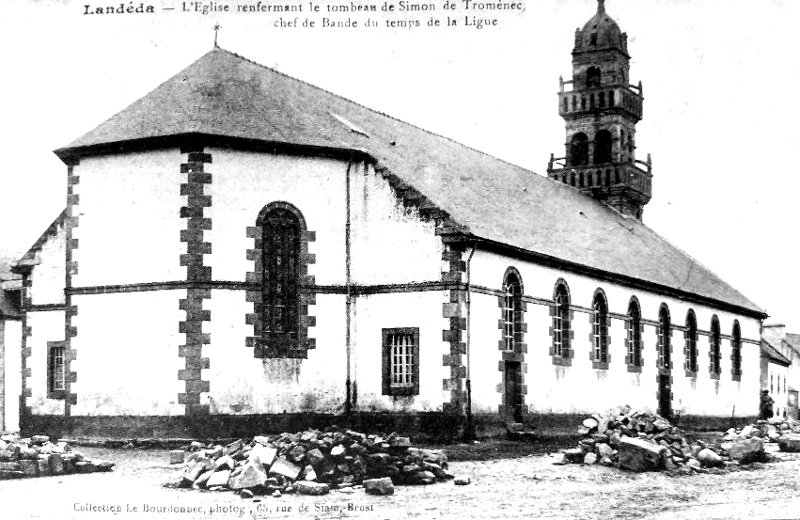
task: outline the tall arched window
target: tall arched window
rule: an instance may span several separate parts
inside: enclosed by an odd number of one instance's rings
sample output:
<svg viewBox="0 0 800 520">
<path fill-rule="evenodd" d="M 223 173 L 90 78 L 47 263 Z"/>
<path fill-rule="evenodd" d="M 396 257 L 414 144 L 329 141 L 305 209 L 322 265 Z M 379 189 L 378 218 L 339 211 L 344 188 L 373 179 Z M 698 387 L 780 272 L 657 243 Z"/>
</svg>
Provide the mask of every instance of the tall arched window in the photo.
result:
<svg viewBox="0 0 800 520">
<path fill-rule="evenodd" d="M 573 135 L 570 142 L 570 153 L 569 162 L 571 166 L 578 166 L 587 165 L 589 161 L 589 154 L 588 137 L 583 133 L 578 133 Z"/>
<path fill-rule="evenodd" d="M 665 369 L 671 369 L 671 347 L 670 342 L 671 328 L 670 317 L 668 307 L 663 303 L 659 312 L 658 341 L 658 350 L 657 367 Z"/>
<path fill-rule="evenodd" d="M 732 368 L 731 373 L 733 381 L 740 381 L 742 373 L 741 333 L 740 326 L 738 320 L 734 320 L 731 343 L 732 349 L 731 359 L 732 363 Z"/>
<path fill-rule="evenodd" d="M 642 353 L 641 340 L 642 336 L 641 329 L 641 310 L 638 301 L 633 297 L 629 303 L 628 312 L 628 321 L 626 322 L 627 330 L 627 363 L 630 367 L 639 368 L 642 366 Z"/>
<path fill-rule="evenodd" d="M 691 308 L 687 314 L 686 320 L 685 343 L 685 369 L 688 376 L 695 377 L 697 370 L 697 320 L 694 312 Z"/>
<path fill-rule="evenodd" d="M 564 364 L 564 360 L 568 360 L 572 357 L 570 347 L 571 334 L 570 298 L 566 282 L 559 280 L 554 291 L 554 306 L 552 309 L 552 334 L 553 344 L 550 353 L 555 364 Z"/>
<path fill-rule="evenodd" d="M 721 349 L 720 345 L 721 341 L 721 331 L 718 317 L 714 315 L 711 322 L 710 351 L 710 365 L 709 369 L 712 379 L 718 379 L 721 372 Z"/>
<path fill-rule="evenodd" d="M 592 359 L 594 368 L 607 368 L 609 360 L 608 351 L 608 306 L 605 295 L 602 290 L 598 290 L 595 294 L 592 304 L 593 311 L 592 316 L 592 340 L 593 346 Z"/>
<path fill-rule="evenodd" d="M 594 145 L 594 156 L 593 158 L 594 164 L 603 164 L 612 162 L 612 135 L 609 131 L 604 129 L 605 130 L 600 130 L 595 134 Z"/>
<path fill-rule="evenodd" d="M 522 305 L 522 285 L 519 276 L 515 270 L 510 270 L 507 274 L 504 283 L 503 318 L 503 348 L 507 351 L 515 351 L 515 347 L 521 343 L 523 330 L 522 323 L 522 314 L 523 310 Z"/>
<path fill-rule="evenodd" d="M 262 220 L 262 333 L 269 346 L 274 348 L 287 347 L 297 342 L 299 329 L 300 250 L 302 226 L 299 215 L 285 207 L 277 206 L 264 213 Z"/>
<path fill-rule="evenodd" d="M 593 66 L 587 69 L 586 76 L 586 84 L 587 88 L 595 88 L 600 86 L 601 82 L 601 71 L 599 67 Z"/>
</svg>

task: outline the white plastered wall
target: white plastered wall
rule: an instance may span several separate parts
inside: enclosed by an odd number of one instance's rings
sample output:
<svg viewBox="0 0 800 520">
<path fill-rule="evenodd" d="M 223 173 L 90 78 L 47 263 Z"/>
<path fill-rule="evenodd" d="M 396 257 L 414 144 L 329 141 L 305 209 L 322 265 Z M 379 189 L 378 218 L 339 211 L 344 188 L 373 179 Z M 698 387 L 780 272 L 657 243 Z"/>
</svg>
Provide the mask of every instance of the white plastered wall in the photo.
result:
<svg viewBox="0 0 800 520">
<path fill-rule="evenodd" d="M 63 341 L 64 337 L 64 325 L 65 315 L 64 311 L 29 311 L 27 315 L 26 326 L 30 328 L 31 335 L 26 338 L 26 347 L 31 349 L 31 353 L 26 362 L 26 368 L 31 368 L 30 376 L 26 378 L 26 386 L 32 394 L 25 399 L 33 414 L 64 414 L 64 399 L 48 399 L 47 391 L 48 342 Z"/>
<path fill-rule="evenodd" d="M 179 310 L 179 300 L 186 297 L 186 290 L 171 290 L 90 295 L 72 295 L 73 305 L 78 305 L 79 313 L 72 318 L 72 324 L 77 327 L 78 335 L 72 339 L 72 349 L 77 350 L 77 358 L 71 363 L 71 370 L 77 372 L 77 381 L 71 385 L 71 391 L 77 394 L 77 404 L 72 407 L 72 415 L 183 415 L 183 406 L 177 404 L 178 393 L 184 392 L 184 382 L 178 380 L 178 370 L 185 368 L 185 359 L 178 357 L 178 346 L 184 343 L 184 336 L 178 332 L 178 322 L 183 319 L 183 312 Z"/>
<path fill-rule="evenodd" d="M 548 351 L 552 343 L 549 332 L 552 322 L 547 305 L 528 303 L 524 319 L 528 326 L 524 341 L 527 345 L 525 382 L 527 386 L 526 403 L 531 412 L 548 413 L 584 413 L 601 411 L 622 404 L 652 409 L 657 409 L 656 358 L 657 331 L 654 325 L 645 323 L 643 336 L 643 365 L 641 373 L 628 373 L 625 361 L 625 321 L 611 317 L 609 330 L 610 342 L 609 346 L 610 362 L 608 370 L 593 370 L 590 358 L 591 314 L 575 309 L 572 325 L 574 358 L 570 367 L 554 366 Z M 731 336 L 734 318 L 739 320 L 743 339 L 758 341 L 760 321 L 672 298 L 530 263 L 478 250 L 471 263 L 471 284 L 500 291 L 507 267 L 513 266 L 520 272 L 526 296 L 552 301 L 556 281 L 562 277 L 569 286 L 572 306 L 590 309 L 595 290 L 602 287 L 606 295 L 610 313 L 625 315 L 632 295 L 638 298 L 644 320 L 656 322 L 662 301 L 668 305 L 673 325 L 683 326 L 689 308 L 695 311 L 699 330 L 709 332 L 712 314 L 718 315 L 723 335 Z M 759 345 L 747 342 L 742 343 L 742 382 L 731 381 L 730 339 L 722 339 L 721 374 L 718 382 L 709 377 L 709 341 L 706 335 L 698 335 L 698 371 L 696 379 L 684 376 L 684 337 L 682 331 L 673 330 L 672 341 L 673 408 L 686 415 L 749 416 L 758 414 L 759 362 Z M 497 324 L 501 316 L 497 296 L 472 292 L 470 361 L 474 412 L 497 413 L 501 398 L 502 373 L 497 369 L 501 356 L 497 346 L 502 334 Z"/>
</svg>

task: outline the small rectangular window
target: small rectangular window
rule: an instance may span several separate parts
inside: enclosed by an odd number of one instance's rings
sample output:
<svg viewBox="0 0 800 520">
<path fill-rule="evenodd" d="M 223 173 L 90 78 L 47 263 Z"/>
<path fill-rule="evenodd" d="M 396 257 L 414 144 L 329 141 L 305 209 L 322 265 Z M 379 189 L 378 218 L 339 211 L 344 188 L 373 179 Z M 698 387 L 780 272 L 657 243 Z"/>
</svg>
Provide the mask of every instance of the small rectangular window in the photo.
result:
<svg viewBox="0 0 800 520">
<path fill-rule="evenodd" d="M 64 399 L 66 388 L 66 383 L 65 372 L 66 368 L 65 357 L 65 348 L 63 342 L 48 342 L 48 347 L 47 382 L 48 398 L 57 399 Z"/>
<path fill-rule="evenodd" d="M 394 328 L 382 330 L 383 342 L 383 394 L 395 396 L 414 395 L 419 395 L 419 328 Z"/>
</svg>

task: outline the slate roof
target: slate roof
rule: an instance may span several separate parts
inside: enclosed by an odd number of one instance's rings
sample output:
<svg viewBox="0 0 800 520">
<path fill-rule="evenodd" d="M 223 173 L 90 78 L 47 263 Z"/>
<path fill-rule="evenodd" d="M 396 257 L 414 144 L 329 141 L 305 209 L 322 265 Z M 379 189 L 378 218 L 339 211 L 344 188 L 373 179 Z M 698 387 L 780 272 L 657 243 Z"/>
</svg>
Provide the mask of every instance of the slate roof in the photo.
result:
<svg viewBox="0 0 800 520">
<path fill-rule="evenodd" d="M 18 291 L 22 289 L 21 276 L 11 271 L 11 269 L 21 254 L 0 250 L 0 318 L 5 317 L 16 317 L 20 316 L 19 304 L 16 300 L 14 293 L 9 293 L 6 291 Z"/>
<path fill-rule="evenodd" d="M 783 341 L 788 345 L 800 355 L 800 334 L 790 333 L 786 333 Z"/>
<path fill-rule="evenodd" d="M 470 239 L 476 237 L 554 259 L 559 259 L 617 277 L 639 281 L 732 306 L 751 315 L 765 317 L 763 310 L 706 268 L 634 218 L 627 217 L 570 187 L 358 104 L 217 47 L 143 97 L 64 148 L 54 151 L 64 160 L 113 148 L 123 150 L 126 143 L 140 143 L 188 134 L 199 134 L 340 150 L 355 150 L 365 152 L 405 183 L 417 189 L 438 208 L 446 212 Z"/>
<path fill-rule="evenodd" d="M 766 341 L 762 340 L 761 343 L 761 349 L 762 355 L 769 359 L 769 360 L 782 365 L 787 366 L 791 365 L 791 361 L 783 355 L 774 347 Z"/>
</svg>

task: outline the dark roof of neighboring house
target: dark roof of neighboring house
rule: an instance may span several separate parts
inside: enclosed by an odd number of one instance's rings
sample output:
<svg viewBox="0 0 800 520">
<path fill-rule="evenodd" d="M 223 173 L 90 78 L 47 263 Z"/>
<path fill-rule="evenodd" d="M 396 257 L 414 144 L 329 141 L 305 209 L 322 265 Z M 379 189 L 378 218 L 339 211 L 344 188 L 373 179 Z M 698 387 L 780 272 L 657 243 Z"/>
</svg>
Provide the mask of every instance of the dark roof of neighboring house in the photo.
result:
<svg viewBox="0 0 800 520">
<path fill-rule="evenodd" d="M 782 355 L 778 350 L 766 341 L 762 340 L 761 343 L 761 349 L 762 355 L 771 361 L 784 366 L 788 366 L 791 365 L 791 360 Z"/>
<path fill-rule="evenodd" d="M 20 315 L 19 304 L 16 300 L 14 293 L 9 294 L 8 291 L 19 291 L 21 288 L 21 276 L 11 271 L 12 266 L 15 264 L 21 254 L 0 250 L 0 318 L 5 317 L 17 317 Z"/>
<path fill-rule="evenodd" d="M 788 346 L 794 350 L 800 355 L 800 334 L 790 333 L 786 333 L 783 340 Z"/>
<path fill-rule="evenodd" d="M 696 261 L 637 220 L 625 216 L 573 188 L 373 110 L 216 47 L 194 63 L 88 133 L 55 153 L 67 162 L 83 155 L 111 152 L 178 141 L 169 139 L 189 135 L 234 139 L 241 143 L 272 143 L 332 151 L 368 154 L 384 169 L 424 195 L 433 206 L 445 212 L 463 238 L 474 239 L 564 265 L 633 284 L 643 282 L 646 286 L 710 304 L 722 304 L 753 316 L 765 317 L 763 310 Z"/>
</svg>

